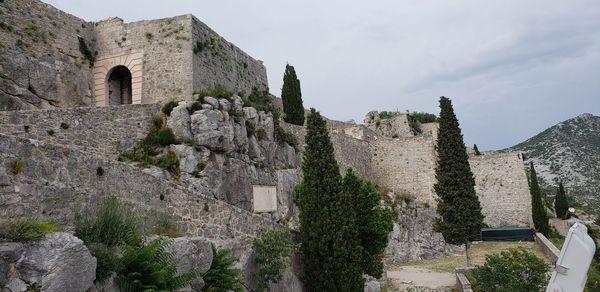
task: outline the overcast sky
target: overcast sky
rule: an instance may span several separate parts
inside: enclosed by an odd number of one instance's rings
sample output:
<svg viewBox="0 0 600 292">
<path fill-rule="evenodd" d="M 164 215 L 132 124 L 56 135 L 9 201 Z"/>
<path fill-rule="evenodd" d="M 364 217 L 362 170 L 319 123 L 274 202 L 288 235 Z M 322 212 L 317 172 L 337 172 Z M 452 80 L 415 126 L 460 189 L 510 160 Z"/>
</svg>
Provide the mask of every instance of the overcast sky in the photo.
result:
<svg viewBox="0 0 600 292">
<path fill-rule="evenodd" d="M 252 56 L 265 62 L 272 94 L 279 96 L 286 61 L 295 67 L 301 82 L 305 108 L 314 107 L 330 118 L 361 122 L 369 110 L 413 110 L 439 113 L 438 100 L 441 95 L 452 98 L 467 145 L 475 143 L 482 149 L 499 149 L 514 145 L 561 121 L 585 112 L 600 115 L 600 2 L 596 0 L 582 1 L 457 1 L 390 1 L 244 0 L 200 1 L 196 0 L 166 0 L 162 1 L 126 0 L 81 1 L 77 0 L 44 0 L 56 7 L 90 21 L 117 16 L 128 22 L 192 13 L 229 41 L 233 42 Z"/>
</svg>

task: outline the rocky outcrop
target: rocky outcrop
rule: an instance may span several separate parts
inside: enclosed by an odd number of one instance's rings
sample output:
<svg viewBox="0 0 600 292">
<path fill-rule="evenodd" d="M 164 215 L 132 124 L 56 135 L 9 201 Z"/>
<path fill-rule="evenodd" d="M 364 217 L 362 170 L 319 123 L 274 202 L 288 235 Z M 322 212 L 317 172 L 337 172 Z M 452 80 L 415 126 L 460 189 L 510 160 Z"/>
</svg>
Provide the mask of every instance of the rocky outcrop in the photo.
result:
<svg viewBox="0 0 600 292">
<path fill-rule="evenodd" d="M 9 291 L 18 292 L 27 291 L 28 287 L 39 286 L 43 292 L 60 291 L 86 291 L 94 285 L 96 266 L 96 260 L 90 253 L 81 240 L 67 233 L 60 232 L 48 234 L 39 241 L 24 243 L 0 243 L 0 285 Z"/>
<path fill-rule="evenodd" d="M 209 270 L 212 262 L 213 256 L 210 242 L 204 239 L 197 237 L 188 238 L 186 237 L 180 237 L 174 239 L 172 243 L 167 250 L 174 253 L 174 257 L 177 263 L 177 273 L 179 274 L 188 272 L 194 269 L 196 269 L 198 277 L 191 284 L 190 288 L 196 291 L 200 291 L 204 285 L 204 282 L 201 276 Z"/>
<path fill-rule="evenodd" d="M 172 128 L 179 141 L 186 141 L 186 145 L 171 145 L 170 149 L 177 153 L 180 160 L 181 181 L 189 190 L 222 200 L 247 210 L 252 210 L 252 185 L 274 186 L 278 185 L 278 170 L 299 168 L 300 157 L 295 148 L 285 143 L 274 142 L 274 123 L 272 114 L 259 111 L 252 107 L 243 107 L 243 101 L 238 95 L 228 99 L 219 99 L 207 96 L 202 98 L 195 98 L 202 101 L 202 108 L 189 115 L 192 103 L 182 102 L 174 108 L 167 120 L 167 125 Z M 282 220 L 291 209 L 292 186 L 298 182 L 291 180 L 300 178 L 296 175 L 286 178 L 286 193 L 279 192 L 280 210 L 273 214 L 273 219 Z"/>
<path fill-rule="evenodd" d="M 451 255 L 457 252 L 460 247 L 445 243 L 442 235 L 433 230 L 433 220 L 438 216 L 434 207 L 417 206 L 412 203 L 407 206 L 403 203 L 395 208 L 398 214 L 398 218 L 393 222 L 393 230 L 388 243 L 385 253 L 385 263 L 401 263 L 409 261 L 413 261 L 438 258 Z"/>
</svg>

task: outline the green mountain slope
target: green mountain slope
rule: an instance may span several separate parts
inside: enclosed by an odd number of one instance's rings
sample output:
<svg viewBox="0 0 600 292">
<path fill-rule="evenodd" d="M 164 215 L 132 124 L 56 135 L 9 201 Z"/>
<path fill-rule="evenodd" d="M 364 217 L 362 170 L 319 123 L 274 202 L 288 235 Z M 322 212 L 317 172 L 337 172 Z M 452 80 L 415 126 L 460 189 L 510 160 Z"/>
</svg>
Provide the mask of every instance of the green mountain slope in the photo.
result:
<svg viewBox="0 0 600 292">
<path fill-rule="evenodd" d="M 549 128 L 537 135 L 525 141 L 506 150 L 521 151 L 525 154 L 526 162 L 533 161 L 539 177 L 548 197 L 553 197 L 555 188 L 561 179 L 564 183 L 572 205 L 580 207 L 589 212 L 596 213 L 600 210 L 600 117 L 589 114 L 583 114 L 574 118 L 567 120 Z"/>
</svg>

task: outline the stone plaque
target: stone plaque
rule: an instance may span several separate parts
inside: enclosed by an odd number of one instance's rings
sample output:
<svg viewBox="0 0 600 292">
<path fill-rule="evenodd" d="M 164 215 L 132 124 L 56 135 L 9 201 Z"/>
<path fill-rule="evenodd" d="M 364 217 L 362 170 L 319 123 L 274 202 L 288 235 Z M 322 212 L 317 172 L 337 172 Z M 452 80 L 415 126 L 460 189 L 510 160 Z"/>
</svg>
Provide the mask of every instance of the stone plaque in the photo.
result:
<svg viewBox="0 0 600 292">
<path fill-rule="evenodd" d="M 271 212 L 275 212 L 277 209 L 277 194 L 275 186 L 253 186 L 253 200 L 254 212 L 256 213 Z"/>
</svg>

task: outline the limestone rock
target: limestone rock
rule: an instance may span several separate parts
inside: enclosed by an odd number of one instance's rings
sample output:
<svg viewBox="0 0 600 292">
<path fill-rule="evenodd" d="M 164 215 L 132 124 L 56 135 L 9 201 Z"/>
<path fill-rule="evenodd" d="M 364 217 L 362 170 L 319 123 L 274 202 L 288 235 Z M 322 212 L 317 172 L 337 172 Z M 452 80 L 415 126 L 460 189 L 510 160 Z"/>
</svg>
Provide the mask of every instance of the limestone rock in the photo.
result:
<svg viewBox="0 0 600 292">
<path fill-rule="evenodd" d="M 41 241 L 34 242 L 27 246 L 25 251 L 19 260 L 16 266 L 19 274 L 19 278 L 27 282 L 36 282 L 41 284 L 45 291 L 84 291 L 93 286 L 93 282 L 95 278 L 96 264 L 96 260 L 90 253 L 81 240 L 68 233 L 60 232 L 47 234 Z"/>
<path fill-rule="evenodd" d="M 187 102 L 180 102 L 178 106 L 177 106 L 172 110 L 170 115 L 167 119 L 167 126 L 172 129 L 175 136 L 178 140 L 183 141 L 190 140 L 193 138 L 190 125 L 191 123 L 191 118 L 189 113 L 187 109 Z"/>
<path fill-rule="evenodd" d="M 174 239 L 172 244 L 168 247 L 168 251 L 174 252 L 177 265 L 177 274 L 188 272 L 195 268 L 197 269 L 199 275 L 206 273 L 209 269 L 212 262 L 213 256 L 210 242 L 198 237 L 189 238 L 185 237 L 180 237 Z M 200 291 L 204 285 L 204 283 L 200 276 L 192 283 L 191 288 L 197 291 Z"/>
<path fill-rule="evenodd" d="M 232 121 L 225 121 L 223 114 L 217 110 L 207 110 L 203 109 L 195 112 L 191 117 L 191 126 L 194 137 L 194 141 L 199 145 L 205 146 L 212 150 L 224 151 L 229 152 L 233 150 L 235 146 L 233 142 L 234 136 L 234 129 Z"/>
<path fill-rule="evenodd" d="M 257 139 L 254 135 L 248 138 L 248 154 L 251 159 L 256 159 L 254 160 L 260 161 L 264 159 L 262 155 L 260 145 Z"/>
<path fill-rule="evenodd" d="M 274 292 L 303 292 L 303 287 L 302 283 L 299 279 L 293 272 L 291 268 L 288 268 L 282 271 L 282 278 L 279 282 L 274 284 L 272 283 L 269 288 L 269 291 Z"/>
<path fill-rule="evenodd" d="M 17 278 L 12 278 L 6 285 L 2 291 L 5 292 L 23 292 L 27 291 L 27 284 L 23 281 L 22 280 Z"/>
<path fill-rule="evenodd" d="M 213 108 L 213 106 L 209 104 L 202 104 L 201 107 L 203 109 L 212 110 Z"/>
<path fill-rule="evenodd" d="M 246 153 L 248 150 L 248 136 L 246 126 L 243 124 L 234 123 L 234 140 L 237 151 L 242 153 Z"/>
<path fill-rule="evenodd" d="M 247 120 L 252 120 L 256 125 L 256 120 L 258 116 L 257 110 L 252 107 L 245 107 L 243 108 L 244 118 Z"/>
<path fill-rule="evenodd" d="M 262 111 L 258 113 L 258 118 L 259 116 L 258 122 L 256 126 L 257 130 L 259 129 L 263 129 L 265 131 L 266 135 L 265 139 L 269 141 L 273 141 L 274 136 L 274 129 L 273 118 L 272 113 L 266 113 Z"/>
<path fill-rule="evenodd" d="M 241 97 L 236 95 L 235 94 L 232 98 L 233 104 L 233 109 L 238 112 L 242 112 L 244 103 Z"/>
<path fill-rule="evenodd" d="M 214 109 L 218 109 L 219 107 L 219 102 L 216 98 L 208 96 L 207 96 L 203 98 L 204 102 L 205 103 L 211 105 Z"/>
<path fill-rule="evenodd" d="M 228 113 L 231 108 L 231 102 L 230 102 L 226 99 L 219 99 L 219 109 L 220 109 Z"/>
<path fill-rule="evenodd" d="M 147 168 L 142 169 L 142 172 L 152 176 L 158 179 L 167 179 L 168 177 L 164 169 L 152 165 Z"/>
<path fill-rule="evenodd" d="M 381 284 L 379 281 L 375 280 L 371 280 L 367 282 L 365 282 L 364 291 L 365 292 L 380 292 L 381 290 Z"/>
<path fill-rule="evenodd" d="M 13 276 L 14 265 L 18 260 L 23 252 L 23 243 L 0 243 L 0 287 L 4 287 L 10 280 Z"/>
<path fill-rule="evenodd" d="M 298 165 L 296 152 L 294 148 L 286 143 L 277 145 L 277 152 L 275 158 L 276 168 L 296 168 Z"/>
<path fill-rule="evenodd" d="M 178 155 L 179 159 L 179 167 L 182 172 L 191 173 L 195 171 L 198 164 L 201 160 L 200 155 L 192 146 L 182 145 L 171 145 L 170 148 Z"/>
</svg>

